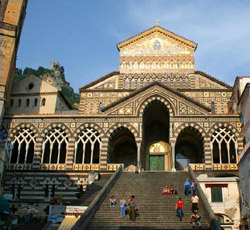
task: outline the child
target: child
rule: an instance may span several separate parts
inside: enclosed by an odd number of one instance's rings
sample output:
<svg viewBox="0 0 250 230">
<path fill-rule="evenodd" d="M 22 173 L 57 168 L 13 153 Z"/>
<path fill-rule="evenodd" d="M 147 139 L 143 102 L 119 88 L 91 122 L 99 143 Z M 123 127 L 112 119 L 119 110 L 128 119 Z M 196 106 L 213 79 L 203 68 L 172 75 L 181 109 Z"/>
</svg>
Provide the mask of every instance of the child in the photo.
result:
<svg viewBox="0 0 250 230">
<path fill-rule="evenodd" d="M 116 203 L 116 200 L 114 196 L 111 196 L 110 201 L 110 207 L 115 207 Z"/>
<path fill-rule="evenodd" d="M 177 214 L 180 220 L 181 222 L 184 215 L 183 212 L 183 207 L 184 201 L 183 203 L 182 198 L 179 198 L 179 199 L 176 204 L 176 208 L 175 209 L 177 210 Z"/>
</svg>

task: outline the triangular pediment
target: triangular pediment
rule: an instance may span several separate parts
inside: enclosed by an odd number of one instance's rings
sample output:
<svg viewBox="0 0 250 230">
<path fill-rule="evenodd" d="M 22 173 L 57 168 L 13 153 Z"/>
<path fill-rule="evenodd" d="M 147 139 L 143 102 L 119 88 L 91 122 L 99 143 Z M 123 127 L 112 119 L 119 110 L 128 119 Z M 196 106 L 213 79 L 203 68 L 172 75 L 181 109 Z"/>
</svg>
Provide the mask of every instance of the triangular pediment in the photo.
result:
<svg viewBox="0 0 250 230">
<path fill-rule="evenodd" d="M 162 46 L 166 49 L 168 47 L 176 47 L 177 45 L 178 44 L 182 46 L 192 50 L 195 51 L 197 44 L 185 38 L 165 29 L 159 26 L 155 26 L 145 31 L 126 40 L 117 44 L 117 47 L 120 52 L 122 48 L 123 49 L 129 47 L 131 50 L 131 46 L 137 48 L 140 46 L 145 48 L 146 47 L 155 47 L 153 46 L 155 45 L 150 43 L 155 43 L 157 41 L 160 43 L 158 44 Z M 144 50 L 145 53 L 148 50 Z M 157 50 L 157 46 L 156 49 L 154 50 Z M 177 47 L 180 48 L 180 46 Z M 163 50 L 165 49 L 160 49 Z"/>
<path fill-rule="evenodd" d="M 168 103 L 172 110 L 175 116 L 181 115 L 179 116 L 188 115 L 208 115 L 211 110 L 207 107 L 194 100 L 175 90 L 163 85 L 159 82 L 155 82 L 133 93 L 128 96 L 117 101 L 107 106 L 102 110 L 105 114 L 109 115 L 132 116 L 138 116 L 140 107 L 146 99 L 151 98 L 160 98 L 164 100 Z"/>
</svg>

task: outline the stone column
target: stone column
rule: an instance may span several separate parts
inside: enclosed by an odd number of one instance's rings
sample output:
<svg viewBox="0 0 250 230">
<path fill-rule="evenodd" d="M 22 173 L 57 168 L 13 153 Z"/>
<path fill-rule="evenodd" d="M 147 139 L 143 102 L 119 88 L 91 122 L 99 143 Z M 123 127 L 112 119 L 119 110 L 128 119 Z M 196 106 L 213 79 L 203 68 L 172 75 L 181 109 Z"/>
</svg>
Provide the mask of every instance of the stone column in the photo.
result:
<svg viewBox="0 0 250 230">
<path fill-rule="evenodd" d="M 39 169 L 41 163 L 42 163 L 41 161 L 43 152 L 42 154 L 42 147 L 43 139 L 41 137 L 37 137 L 36 140 L 36 144 L 34 150 L 34 156 L 33 165 L 33 169 Z"/>
<path fill-rule="evenodd" d="M 176 171 L 175 164 L 175 143 L 172 142 L 171 145 L 171 149 L 172 163 L 172 171 L 175 172 Z"/>
<path fill-rule="evenodd" d="M 141 147 L 141 142 L 140 142 L 138 143 L 137 144 L 137 167 L 140 171 L 141 167 L 141 153 L 140 155 Z"/>
<path fill-rule="evenodd" d="M 75 139 L 74 137 L 70 137 L 69 140 L 69 142 L 67 148 L 67 152 L 65 161 L 66 165 L 66 168 L 64 169 L 68 170 L 72 170 L 73 168 L 74 159 L 75 147 Z"/>
<path fill-rule="evenodd" d="M 100 160 L 99 165 L 100 163 L 100 169 L 103 170 L 107 170 L 108 156 L 108 138 L 105 137 L 105 139 L 103 136 L 102 141 L 102 142 L 100 154 Z"/>
<path fill-rule="evenodd" d="M 205 169 L 207 170 L 211 170 L 212 168 L 213 163 L 211 162 L 213 162 L 212 155 L 212 149 L 211 149 L 212 147 L 210 143 L 210 137 L 205 137 L 204 140 L 204 157 Z"/>
</svg>

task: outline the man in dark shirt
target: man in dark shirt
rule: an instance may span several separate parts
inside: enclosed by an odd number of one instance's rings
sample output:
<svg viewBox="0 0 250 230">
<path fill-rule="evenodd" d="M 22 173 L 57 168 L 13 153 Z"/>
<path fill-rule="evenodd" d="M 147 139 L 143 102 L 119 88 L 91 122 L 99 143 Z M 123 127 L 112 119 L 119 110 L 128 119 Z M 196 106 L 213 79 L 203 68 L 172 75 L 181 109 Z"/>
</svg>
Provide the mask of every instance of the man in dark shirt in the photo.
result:
<svg viewBox="0 0 250 230">
<path fill-rule="evenodd" d="M 136 214 L 135 211 L 138 206 L 134 198 L 136 197 L 133 195 L 132 195 L 129 200 L 128 207 L 129 205 L 129 215 L 131 220 L 135 221 Z"/>
</svg>

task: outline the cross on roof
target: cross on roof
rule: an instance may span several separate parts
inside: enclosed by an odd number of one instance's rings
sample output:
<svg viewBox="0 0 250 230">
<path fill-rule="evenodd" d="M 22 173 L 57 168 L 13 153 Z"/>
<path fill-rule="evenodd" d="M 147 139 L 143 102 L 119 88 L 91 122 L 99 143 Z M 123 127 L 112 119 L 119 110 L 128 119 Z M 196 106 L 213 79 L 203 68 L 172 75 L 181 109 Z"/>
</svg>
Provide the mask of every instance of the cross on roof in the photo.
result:
<svg viewBox="0 0 250 230">
<path fill-rule="evenodd" d="M 155 26 L 159 26 L 158 25 L 160 21 L 161 20 L 156 19 L 158 20 L 155 20 Z"/>
</svg>

